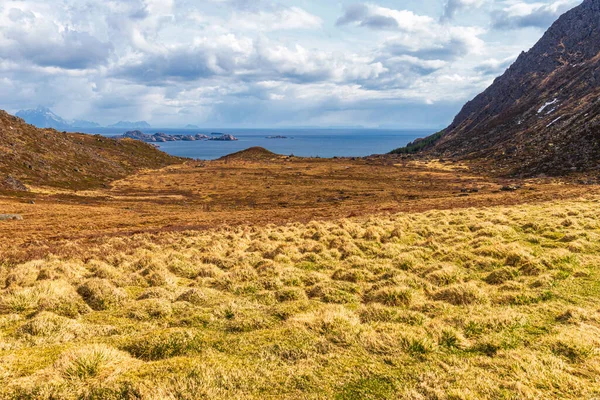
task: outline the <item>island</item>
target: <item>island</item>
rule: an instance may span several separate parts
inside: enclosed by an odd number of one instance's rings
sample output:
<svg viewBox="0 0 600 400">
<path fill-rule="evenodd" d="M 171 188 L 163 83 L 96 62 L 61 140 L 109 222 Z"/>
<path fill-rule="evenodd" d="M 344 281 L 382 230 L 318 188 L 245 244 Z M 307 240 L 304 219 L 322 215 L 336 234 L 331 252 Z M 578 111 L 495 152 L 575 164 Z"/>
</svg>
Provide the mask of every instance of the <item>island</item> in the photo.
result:
<svg viewBox="0 0 600 400">
<path fill-rule="evenodd" d="M 141 141 L 149 143 L 157 143 L 177 141 L 197 141 L 202 140 L 225 141 L 237 141 L 238 139 L 232 135 L 228 134 L 222 134 L 217 137 L 215 136 L 211 137 L 203 134 L 189 135 L 183 135 L 179 134 L 171 135 L 160 132 L 150 135 L 137 130 L 133 131 L 129 131 L 115 138 L 119 139 L 123 139 L 127 138 Z"/>
<path fill-rule="evenodd" d="M 232 135 L 230 134 L 224 134 L 222 135 L 217 137 L 217 136 L 209 138 L 208 140 L 217 141 L 237 141 L 238 139 Z"/>
<path fill-rule="evenodd" d="M 265 138 L 270 139 L 289 139 L 287 138 L 289 137 L 280 135 L 277 135 L 273 136 L 268 136 Z"/>
</svg>

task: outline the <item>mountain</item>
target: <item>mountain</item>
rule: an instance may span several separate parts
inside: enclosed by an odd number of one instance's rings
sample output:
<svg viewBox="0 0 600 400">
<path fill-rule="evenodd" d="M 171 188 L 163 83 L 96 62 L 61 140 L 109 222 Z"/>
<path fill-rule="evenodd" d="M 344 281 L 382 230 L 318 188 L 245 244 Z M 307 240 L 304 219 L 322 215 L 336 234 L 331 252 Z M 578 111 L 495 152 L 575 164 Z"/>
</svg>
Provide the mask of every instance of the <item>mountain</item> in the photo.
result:
<svg viewBox="0 0 600 400">
<path fill-rule="evenodd" d="M 39 128 L 53 128 L 59 130 L 64 130 L 71 131 L 81 129 L 99 128 L 101 125 L 95 122 L 83 120 L 77 120 L 69 121 L 64 119 L 56 114 L 48 108 L 40 106 L 36 109 L 22 110 L 16 113 L 17 117 L 21 118 L 26 122 Z M 143 121 L 133 122 L 125 121 L 121 121 L 107 127 L 111 128 L 126 129 L 147 129 L 152 127 L 147 122 Z"/>
<path fill-rule="evenodd" d="M 200 129 L 199 126 L 191 124 L 189 124 L 185 126 L 184 129 Z"/>
<path fill-rule="evenodd" d="M 72 127 L 79 128 L 87 128 L 85 129 L 93 128 L 97 128 L 101 127 L 101 125 L 95 122 L 83 120 L 73 120 L 71 123 Z"/>
<path fill-rule="evenodd" d="M 137 129 L 139 130 L 152 128 L 150 127 L 152 126 L 145 121 L 129 122 L 131 121 L 119 121 L 118 123 L 111 125 L 107 126 L 110 128 L 129 129 Z"/>
<path fill-rule="evenodd" d="M 435 156 L 478 160 L 483 162 L 498 173 L 526 176 L 532 176 L 540 174 L 560 175 L 575 171 L 587 171 L 600 168 L 600 39 L 600 0 L 586 0 L 581 4 L 560 17 L 528 52 L 523 52 L 504 74 L 496 79 L 491 86 L 465 105 L 448 128 L 432 136 L 414 142 L 405 148 L 396 150 L 397 153 L 422 151 Z"/>
<path fill-rule="evenodd" d="M 28 123 L 40 128 L 53 128 L 59 130 L 63 130 L 71 128 L 71 124 L 47 108 L 39 106 L 37 109 L 22 110 L 16 113 L 17 117 L 21 118 Z"/>
<path fill-rule="evenodd" d="M 0 185 L 0 189 L 16 189 L 23 183 L 27 185 L 48 186 L 76 189 L 94 188 L 124 177 L 140 169 L 151 168 L 158 168 L 182 161 L 181 159 L 167 155 L 152 146 L 136 140 L 127 139 L 117 140 L 95 135 L 60 132 L 54 129 L 40 129 L 28 124 L 21 119 L 0 110 Z"/>
<path fill-rule="evenodd" d="M 102 126 L 92 121 L 78 120 L 68 121 L 59 116 L 48 108 L 40 106 L 36 109 L 22 110 L 16 113 L 17 117 L 21 118 L 26 122 L 39 128 L 53 128 L 59 130 L 73 130 L 77 128 L 97 128 Z"/>
</svg>

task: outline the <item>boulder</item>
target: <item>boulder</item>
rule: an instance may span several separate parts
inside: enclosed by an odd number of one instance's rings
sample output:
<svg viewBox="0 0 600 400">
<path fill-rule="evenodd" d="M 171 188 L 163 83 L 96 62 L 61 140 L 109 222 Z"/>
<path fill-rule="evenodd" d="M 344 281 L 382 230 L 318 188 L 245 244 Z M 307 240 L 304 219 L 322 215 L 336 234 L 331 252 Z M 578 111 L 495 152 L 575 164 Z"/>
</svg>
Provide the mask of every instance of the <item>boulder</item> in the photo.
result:
<svg viewBox="0 0 600 400">
<path fill-rule="evenodd" d="M 29 191 L 29 189 L 19 180 L 9 175 L 4 180 L 0 182 L 0 188 L 3 188 L 8 190 L 21 191 Z"/>
<path fill-rule="evenodd" d="M 0 221 L 15 220 L 23 220 L 23 218 L 21 215 L 17 214 L 0 214 Z"/>
</svg>

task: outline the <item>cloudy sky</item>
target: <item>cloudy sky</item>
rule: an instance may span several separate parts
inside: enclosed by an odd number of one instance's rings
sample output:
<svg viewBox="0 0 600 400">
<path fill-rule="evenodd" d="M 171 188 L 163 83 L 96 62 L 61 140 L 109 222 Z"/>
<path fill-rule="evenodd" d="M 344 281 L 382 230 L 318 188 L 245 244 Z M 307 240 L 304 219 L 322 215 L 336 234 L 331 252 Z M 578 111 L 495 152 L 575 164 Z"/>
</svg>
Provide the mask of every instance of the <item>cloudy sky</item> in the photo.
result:
<svg viewBox="0 0 600 400">
<path fill-rule="evenodd" d="M 70 119 L 85 119 L 107 124 L 122 120 L 146 120 L 155 126 L 181 126 L 189 123 L 209 127 L 332 126 L 357 125 L 408 128 L 445 126 L 464 103 L 487 86 L 524 50 L 528 50 L 559 15 L 582 0 L 531 1 L 522 0 L 375 0 L 371 2 L 315 0 L 0 0 L 0 108 L 12 112 L 41 105 L 52 108 L 57 114 Z"/>
</svg>

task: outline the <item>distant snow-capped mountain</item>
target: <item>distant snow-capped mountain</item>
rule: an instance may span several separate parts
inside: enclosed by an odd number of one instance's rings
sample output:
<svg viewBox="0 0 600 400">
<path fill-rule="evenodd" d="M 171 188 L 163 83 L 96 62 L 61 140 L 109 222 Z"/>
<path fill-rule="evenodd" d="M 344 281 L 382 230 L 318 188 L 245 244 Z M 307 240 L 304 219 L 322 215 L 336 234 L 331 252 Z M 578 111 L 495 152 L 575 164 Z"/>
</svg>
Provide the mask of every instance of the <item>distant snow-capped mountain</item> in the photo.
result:
<svg viewBox="0 0 600 400">
<path fill-rule="evenodd" d="M 83 120 L 66 120 L 56 114 L 48 108 L 40 106 L 36 109 L 22 110 L 14 114 L 26 122 L 39 128 L 53 128 L 59 130 L 71 130 L 82 129 L 99 128 L 103 126 L 95 122 Z M 121 121 L 107 127 L 111 128 L 128 129 L 148 129 L 152 127 L 145 121 L 132 122 L 126 121 Z"/>
<path fill-rule="evenodd" d="M 72 127 L 70 123 L 53 112 L 49 109 L 41 106 L 35 109 L 23 110 L 16 113 L 16 117 L 22 118 L 26 122 L 39 128 L 53 128 L 59 130 L 68 129 Z"/>
</svg>

